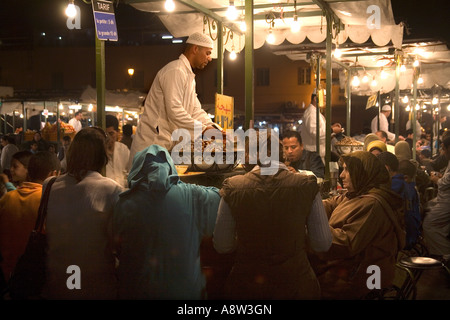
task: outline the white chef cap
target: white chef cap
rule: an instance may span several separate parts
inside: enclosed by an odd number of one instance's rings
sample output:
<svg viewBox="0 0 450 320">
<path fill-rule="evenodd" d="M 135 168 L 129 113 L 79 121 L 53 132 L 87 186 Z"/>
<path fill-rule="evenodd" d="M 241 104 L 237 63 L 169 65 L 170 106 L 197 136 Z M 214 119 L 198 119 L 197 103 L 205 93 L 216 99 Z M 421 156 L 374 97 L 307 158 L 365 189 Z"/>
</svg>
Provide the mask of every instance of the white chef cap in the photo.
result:
<svg viewBox="0 0 450 320">
<path fill-rule="evenodd" d="M 213 48 L 213 43 L 212 39 L 208 36 L 199 32 L 196 32 L 189 36 L 189 37 L 186 42 L 187 43 L 196 45 L 209 48 Z"/>
</svg>

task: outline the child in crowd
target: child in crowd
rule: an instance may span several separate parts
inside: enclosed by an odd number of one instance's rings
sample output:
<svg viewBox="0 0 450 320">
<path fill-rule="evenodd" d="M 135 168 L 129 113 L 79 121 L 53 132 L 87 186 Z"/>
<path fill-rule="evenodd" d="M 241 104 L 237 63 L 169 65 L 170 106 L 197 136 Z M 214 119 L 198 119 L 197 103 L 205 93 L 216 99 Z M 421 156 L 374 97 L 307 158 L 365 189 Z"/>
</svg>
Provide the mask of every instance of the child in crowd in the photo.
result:
<svg viewBox="0 0 450 320">
<path fill-rule="evenodd" d="M 28 170 L 29 161 L 33 154 L 27 150 L 23 150 L 25 151 L 20 151 L 16 153 L 12 156 L 10 170 L 11 178 L 13 185 L 14 183 L 14 188 L 20 186 L 23 182 L 27 180 Z"/>
<path fill-rule="evenodd" d="M 44 179 L 52 175 L 59 175 L 60 163 L 55 154 L 45 151 L 43 151 L 31 156 L 27 164 L 27 168 L 21 166 L 22 174 L 25 169 L 27 172 L 26 178 L 18 185 L 17 189 L 6 193 L 0 200 L 0 253 L 3 258 L 0 262 L 0 266 L 3 272 L 6 282 L 10 277 L 12 271 L 13 271 L 18 259 L 24 252 L 31 232 L 35 225 L 42 193 L 42 186 Z"/>
</svg>

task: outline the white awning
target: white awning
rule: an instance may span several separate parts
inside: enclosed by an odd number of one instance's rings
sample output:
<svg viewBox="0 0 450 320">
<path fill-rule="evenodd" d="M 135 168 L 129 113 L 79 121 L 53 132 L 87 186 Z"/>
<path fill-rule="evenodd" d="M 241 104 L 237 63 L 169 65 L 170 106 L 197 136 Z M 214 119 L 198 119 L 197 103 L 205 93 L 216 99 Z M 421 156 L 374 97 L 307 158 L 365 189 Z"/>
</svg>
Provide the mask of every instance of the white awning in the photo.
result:
<svg viewBox="0 0 450 320">
<path fill-rule="evenodd" d="M 138 92 L 116 92 L 107 90 L 105 94 L 105 104 L 108 106 L 119 106 L 122 108 L 134 109 L 139 110 L 141 106 L 142 106 L 146 96 L 142 93 Z M 97 104 L 97 92 L 95 88 L 88 86 L 81 94 L 80 102 L 86 104 Z"/>
<path fill-rule="evenodd" d="M 326 21 L 319 6 L 313 2 L 297 6 L 297 14 L 301 23 L 301 28 L 299 32 L 293 33 L 290 27 L 294 19 L 294 1 L 287 1 L 288 5 L 264 0 L 254 0 L 254 50 L 263 46 L 269 33 L 272 32 L 275 37 L 273 44 L 277 45 L 281 44 L 286 40 L 293 44 L 300 44 L 307 38 L 314 43 L 320 43 L 326 40 Z M 403 33 L 403 24 L 395 24 L 390 0 L 376 0 L 348 2 L 330 1 L 329 6 L 340 20 L 344 28 L 337 38 L 337 43 L 343 43 L 348 39 L 355 43 L 365 43 L 371 38 L 373 43 L 379 46 L 385 46 L 391 42 L 397 48 L 402 47 Z M 212 29 L 210 24 L 204 21 L 205 14 L 197 12 L 188 6 L 175 1 L 176 7 L 174 12 L 167 14 L 164 8 L 165 1 L 140 1 L 133 4 L 132 0 L 128 3 L 138 10 L 157 13 L 159 17 L 169 32 L 175 37 L 185 37 L 195 32 L 203 32 L 211 35 L 214 40 L 217 35 L 217 28 Z M 197 0 L 193 2 L 209 10 L 221 18 L 226 16 L 226 9 L 229 5 L 230 0 Z M 245 44 L 245 35 L 233 31 L 233 40 L 228 37 L 224 40 L 224 48 L 230 52 L 233 48 L 237 52 L 241 51 Z M 234 1 L 240 16 L 237 21 L 227 21 L 227 27 L 232 26 L 237 31 L 245 13 L 243 0 Z M 213 57 L 217 57 L 217 52 L 213 52 Z M 215 49 L 217 49 L 217 40 L 215 40 Z M 272 29 L 270 26 L 273 20 Z M 375 15 L 378 19 L 374 20 Z"/>
</svg>

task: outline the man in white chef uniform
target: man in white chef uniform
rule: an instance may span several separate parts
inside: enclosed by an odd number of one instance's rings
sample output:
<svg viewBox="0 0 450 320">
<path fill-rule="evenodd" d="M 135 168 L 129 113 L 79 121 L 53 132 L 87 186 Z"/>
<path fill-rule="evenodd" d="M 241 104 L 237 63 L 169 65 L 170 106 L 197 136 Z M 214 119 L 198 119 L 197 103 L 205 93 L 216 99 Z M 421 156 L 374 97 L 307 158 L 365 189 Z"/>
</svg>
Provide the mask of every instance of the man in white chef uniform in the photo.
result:
<svg viewBox="0 0 450 320">
<path fill-rule="evenodd" d="M 372 119 L 371 124 L 371 129 L 372 133 L 376 133 L 378 131 L 385 131 L 388 137 L 388 140 L 393 141 L 395 141 L 395 134 L 389 131 L 389 123 L 387 118 L 390 116 L 391 112 L 391 107 L 388 105 L 384 105 L 381 110 L 381 111 L 379 115 L 379 127 L 378 124 L 378 116 L 376 116 Z M 398 137 L 402 140 L 405 139 L 401 136 Z"/>
<path fill-rule="evenodd" d="M 187 38 L 185 51 L 180 55 L 178 60 L 172 61 L 162 68 L 157 74 L 151 87 L 145 102 L 144 111 L 138 124 L 134 138 L 131 146 L 128 167 L 131 167 L 132 161 L 135 154 L 153 144 L 157 144 L 171 151 L 177 141 L 171 141 L 173 131 L 177 129 L 187 129 L 191 134 L 191 138 L 194 139 L 194 124 L 200 125 L 202 133 L 210 129 L 222 129 L 217 124 L 213 123 L 207 113 L 202 109 L 196 93 L 195 75 L 193 69 L 203 69 L 212 59 L 211 55 L 213 47 L 213 41 L 208 35 L 197 32 Z"/>
<path fill-rule="evenodd" d="M 316 147 L 317 123 L 318 102 L 318 98 L 316 94 L 316 90 L 315 89 L 311 97 L 311 103 L 305 111 L 303 115 L 302 120 L 301 136 L 303 144 L 305 150 L 313 152 L 317 152 Z M 325 148 L 326 120 L 323 114 L 319 112 L 319 153 L 324 163 L 326 149 Z"/>
</svg>

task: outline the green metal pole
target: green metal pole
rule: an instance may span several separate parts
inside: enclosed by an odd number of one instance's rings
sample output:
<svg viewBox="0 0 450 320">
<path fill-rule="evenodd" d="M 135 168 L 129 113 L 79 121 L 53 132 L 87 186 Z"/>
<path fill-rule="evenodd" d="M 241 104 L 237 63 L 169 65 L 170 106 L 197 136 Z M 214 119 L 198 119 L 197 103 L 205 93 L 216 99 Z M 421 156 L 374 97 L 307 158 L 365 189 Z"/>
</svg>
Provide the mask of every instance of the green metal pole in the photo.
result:
<svg viewBox="0 0 450 320">
<path fill-rule="evenodd" d="M 399 102 L 400 96 L 399 98 L 400 92 L 399 88 L 400 74 L 401 60 L 399 55 L 397 53 L 396 55 L 396 68 L 395 72 L 396 78 L 395 92 L 394 103 L 393 117 L 395 128 L 395 142 L 396 144 L 399 140 L 400 128 L 400 123 L 399 119 L 400 115 L 400 106 Z"/>
<path fill-rule="evenodd" d="M 96 35 L 95 39 L 96 51 L 96 76 L 97 98 L 97 122 L 96 120 L 97 125 L 105 130 L 105 69 L 105 45 L 103 40 L 99 40 Z"/>
<path fill-rule="evenodd" d="M 254 60 L 254 53 L 253 34 L 254 30 L 253 25 L 253 1 L 245 1 L 245 22 L 247 27 L 247 31 L 245 35 L 245 130 L 253 128 L 254 124 L 254 66 L 253 68 Z"/>
<path fill-rule="evenodd" d="M 331 144 L 331 107 L 332 85 L 332 53 L 331 55 L 332 47 L 332 31 L 333 23 L 331 15 L 328 11 L 326 16 L 327 20 L 327 27 L 326 50 L 326 118 L 326 139 L 325 144 L 326 148 L 325 161 L 325 180 L 329 180 L 330 176 L 329 164 L 331 160 L 331 148 L 329 147 Z"/>
<path fill-rule="evenodd" d="M 224 63 L 223 62 L 224 57 L 223 50 L 223 26 L 222 22 L 218 21 L 217 24 L 218 31 L 217 34 L 217 93 L 222 94 L 223 94 L 223 75 L 224 77 L 223 67 Z"/>
<path fill-rule="evenodd" d="M 320 116 L 319 99 L 318 99 L 320 87 L 321 67 L 321 56 L 319 55 L 317 56 L 316 77 L 316 92 L 317 96 L 316 115 L 316 149 L 317 153 L 320 153 Z"/>
<path fill-rule="evenodd" d="M 349 137 L 351 134 L 350 135 L 351 125 L 351 73 L 349 70 L 347 73 L 347 111 L 346 116 L 347 114 L 346 121 L 346 133 Z"/>
<path fill-rule="evenodd" d="M 411 107 L 412 116 L 411 119 L 411 127 L 413 130 L 413 140 L 412 157 L 415 161 L 416 159 L 416 127 L 415 122 L 416 124 L 416 118 L 415 116 L 416 112 L 415 107 L 416 109 L 417 99 L 417 86 L 418 72 L 417 68 L 414 69 L 413 82 L 413 101 Z"/>
<path fill-rule="evenodd" d="M 60 150 L 59 149 L 61 143 L 60 128 L 59 118 L 60 120 L 60 114 L 59 107 L 60 101 L 58 101 L 57 104 L 56 108 L 56 112 L 57 116 L 56 115 L 57 132 L 57 146 L 56 150 Z"/>
<path fill-rule="evenodd" d="M 28 128 L 27 127 L 27 112 L 26 110 L 24 101 L 22 101 L 22 105 L 23 121 L 23 132 L 25 133 Z"/>
</svg>

